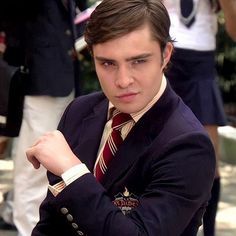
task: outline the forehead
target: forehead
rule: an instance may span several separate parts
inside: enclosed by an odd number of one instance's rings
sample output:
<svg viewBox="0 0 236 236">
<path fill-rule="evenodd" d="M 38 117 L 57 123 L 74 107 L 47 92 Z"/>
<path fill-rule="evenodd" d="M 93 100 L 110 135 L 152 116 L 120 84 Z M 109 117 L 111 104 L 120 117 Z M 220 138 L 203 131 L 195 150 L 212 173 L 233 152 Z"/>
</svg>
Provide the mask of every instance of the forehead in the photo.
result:
<svg viewBox="0 0 236 236">
<path fill-rule="evenodd" d="M 131 32 L 126 34 L 107 41 L 102 43 L 100 43 L 93 45 L 93 53 L 96 54 L 103 54 L 107 53 L 111 54 L 116 52 L 117 51 L 121 52 L 136 51 L 148 50 L 151 48 L 155 47 L 155 46 L 159 48 L 160 46 L 159 41 L 155 40 L 153 36 L 150 28 L 148 24 L 144 24 L 144 25 L 136 29 Z"/>
</svg>

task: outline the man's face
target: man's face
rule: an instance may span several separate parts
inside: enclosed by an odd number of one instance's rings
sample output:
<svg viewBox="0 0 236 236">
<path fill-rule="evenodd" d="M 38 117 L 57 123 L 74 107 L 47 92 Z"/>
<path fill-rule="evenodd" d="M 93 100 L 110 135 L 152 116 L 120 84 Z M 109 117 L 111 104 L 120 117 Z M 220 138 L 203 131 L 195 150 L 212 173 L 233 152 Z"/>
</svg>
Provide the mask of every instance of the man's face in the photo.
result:
<svg viewBox="0 0 236 236">
<path fill-rule="evenodd" d="M 172 44 L 167 44 L 165 51 L 162 56 L 159 43 L 151 38 L 151 32 L 147 24 L 143 26 L 143 27 L 116 39 L 110 40 L 104 43 L 97 44 L 93 46 L 93 53 L 97 75 L 104 93 L 116 108 L 125 113 L 133 113 L 141 110 L 150 102 L 160 89 L 163 73 L 163 69 L 168 62 L 171 54 L 172 48 Z"/>
</svg>

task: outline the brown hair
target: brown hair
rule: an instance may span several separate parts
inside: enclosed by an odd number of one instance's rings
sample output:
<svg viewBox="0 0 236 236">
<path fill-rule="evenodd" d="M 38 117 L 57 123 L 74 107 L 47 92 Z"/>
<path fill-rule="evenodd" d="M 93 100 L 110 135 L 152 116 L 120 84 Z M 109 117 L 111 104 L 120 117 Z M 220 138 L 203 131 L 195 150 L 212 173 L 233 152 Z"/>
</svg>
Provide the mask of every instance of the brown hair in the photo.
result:
<svg viewBox="0 0 236 236">
<path fill-rule="evenodd" d="M 149 24 L 152 32 L 153 38 L 159 42 L 162 52 L 165 47 L 167 42 L 172 42 L 171 38 L 169 34 L 170 20 L 168 13 L 161 0 L 103 0 L 96 8 L 90 17 L 85 29 L 85 40 L 87 43 L 89 49 L 92 53 L 92 46 L 96 44 L 106 42 L 106 41 L 120 37 L 137 29 L 144 25 L 145 23 Z"/>
</svg>

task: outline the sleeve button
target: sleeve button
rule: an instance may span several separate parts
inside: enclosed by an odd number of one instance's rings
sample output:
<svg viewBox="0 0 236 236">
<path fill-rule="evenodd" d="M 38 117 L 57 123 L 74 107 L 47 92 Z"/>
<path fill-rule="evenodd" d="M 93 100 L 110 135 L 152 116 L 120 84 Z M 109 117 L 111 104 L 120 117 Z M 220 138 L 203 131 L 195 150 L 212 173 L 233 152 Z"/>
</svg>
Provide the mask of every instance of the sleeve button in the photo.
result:
<svg viewBox="0 0 236 236">
<path fill-rule="evenodd" d="M 64 214 L 64 215 L 68 213 L 68 209 L 64 207 L 62 208 L 61 209 L 61 213 Z"/>
<path fill-rule="evenodd" d="M 68 221 L 72 222 L 73 220 L 73 216 L 70 214 L 69 214 L 66 216 Z"/>
<path fill-rule="evenodd" d="M 75 229 L 78 229 L 78 225 L 76 223 L 72 223 L 72 227 Z"/>
<path fill-rule="evenodd" d="M 70 36 L 72 34 L 70 30 L 68 28 L 65 32 L 66 35 Z"/>
<path fill-rule="evenodd" d="M 82 231 L 78 230 L 77 233 L 78 235 L 83 236 L 84 235 Z"/>
</svg>

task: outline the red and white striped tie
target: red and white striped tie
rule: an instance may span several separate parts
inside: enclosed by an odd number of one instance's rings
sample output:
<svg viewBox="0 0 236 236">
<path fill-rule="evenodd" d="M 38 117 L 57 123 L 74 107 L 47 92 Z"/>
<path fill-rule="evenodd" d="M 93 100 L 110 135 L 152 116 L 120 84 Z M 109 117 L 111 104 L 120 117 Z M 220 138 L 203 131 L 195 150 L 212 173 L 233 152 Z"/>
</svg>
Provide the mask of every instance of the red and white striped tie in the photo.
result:
<svg viewBox="0 0 236 236">
<path fill-rule="evenodd" d="M 107 140 L 104 146 L 104 148 L 99 158 L 99 160 L 96 166 L 95 171 L 95 175 L 99 182 L 100 181 L 101 181 L 111 161 L 120 145 L 123 141 L 122 137 L 121 136 L 121 131 L 122 127 L 131 121 L 132 119 L 130 115 L 126 113 L 121 113 L 120 111 L 116 110 L 115 110 L 113 114 L 112 123 L 112 131 Z"/>
</svg>

